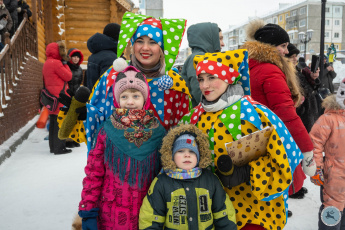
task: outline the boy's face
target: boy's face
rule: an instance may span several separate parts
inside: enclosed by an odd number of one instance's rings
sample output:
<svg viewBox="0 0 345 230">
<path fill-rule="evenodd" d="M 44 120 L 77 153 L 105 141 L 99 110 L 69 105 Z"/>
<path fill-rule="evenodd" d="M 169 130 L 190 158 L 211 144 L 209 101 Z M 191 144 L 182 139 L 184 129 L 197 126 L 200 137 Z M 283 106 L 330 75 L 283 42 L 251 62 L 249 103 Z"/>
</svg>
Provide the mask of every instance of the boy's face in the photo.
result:
<svg viewBox="0 0 345 230">
<path fill-rule="evenodd" d="M 143 109 L 144 103 L 145 101 L 143 96 L 141 92 L 137 90 L 133 89 L 127 89 L 120 94 L 120 107 L 123 109 Z"/>
<path fill-rule="evenodd" d="M 195 168 L 197 164 L 198 163 L 196 154 L 192 151 L 190 149 L 184 148 L 177 151 L 174 156 L 174 161 L 177 167 L 181 169 L 187 170 Z"/>
</svg>

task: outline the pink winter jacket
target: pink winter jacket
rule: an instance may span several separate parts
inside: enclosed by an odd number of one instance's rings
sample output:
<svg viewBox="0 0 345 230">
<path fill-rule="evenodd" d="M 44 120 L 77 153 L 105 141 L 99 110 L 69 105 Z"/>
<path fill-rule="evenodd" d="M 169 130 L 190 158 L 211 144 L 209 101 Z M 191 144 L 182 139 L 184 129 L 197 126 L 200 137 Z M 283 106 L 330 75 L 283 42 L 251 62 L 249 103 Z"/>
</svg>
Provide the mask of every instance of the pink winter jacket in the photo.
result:
<svg viewBox="0 0 345 230">
<path fill-rule="evenodd" d="M 107 164 L 104 163 L 104 153 L 106 145 L 106 133 L 99 132 L 97 139 L 97 143 L 94 149 L 90 151 L 85 169 L 86 176 L 83 181 L 82 199 L 79 204 L 79 210 L 84 210 L 88 211 L 96 207 L 100 208 L 98 220 L 98 229 L 112 229 L 121 230 L 138 229 L 138 223 L 139 211 L 143 200 L 149 188 L 150 183 L 145 184 L 141 189 L 135 189 L 129 186 L 129 184 L 125 182 L 121 182 L 118 176 L 114 176 L 114 174 Z M 130 164 L 130 159 L 127 163 Z"/>
<path fill-rule="evenodd" d="M 341 212 L 345 206 L 345 155 L 344 151 L 345 147 L 345 110 L 341 109 L 335 99 L 335 94 L 325 99 L 322 104 L 325 109 L 325 113 L 316 122 L 312 128 L 310 134 L 314 147 L 314 156 L 317 166 L 322 168 L 324 172 L 324 187 L 323 192 L 324 206 L 336 206 Z M 325 154 L 325 160 L 323 160 L 323 151 Z"/>
</svg>

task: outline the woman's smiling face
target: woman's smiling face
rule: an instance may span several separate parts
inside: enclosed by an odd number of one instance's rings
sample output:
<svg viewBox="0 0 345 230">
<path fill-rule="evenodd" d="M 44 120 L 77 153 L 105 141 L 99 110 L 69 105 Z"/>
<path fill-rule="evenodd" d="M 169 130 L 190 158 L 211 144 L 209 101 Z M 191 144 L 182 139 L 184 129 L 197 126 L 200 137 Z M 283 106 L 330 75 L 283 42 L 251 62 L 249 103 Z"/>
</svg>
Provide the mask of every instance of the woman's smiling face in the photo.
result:
<svg viewBox="0 0 345 230">
<path fill-rule="evenodd" d="M 152 39 L 147 36 L 142 36 L 137 39 L 134 43 L 133 50 L 134 50 L 134 54 L 137 60 L 141 63 L 143 67 L 148 69 L 152 68 L 157 65 L 160 60 L 161 54 L 161 49 L 159 45 Z"/>
<path fill-rule="evenodd" d="M 226 90 L 228 86 L 228 83 L 213 75 L 206 73 L 202 73 L 198 75 L 199 86 L 201 91 L 207 101 L 213 101 L 219 98 Z"/>
</svg>

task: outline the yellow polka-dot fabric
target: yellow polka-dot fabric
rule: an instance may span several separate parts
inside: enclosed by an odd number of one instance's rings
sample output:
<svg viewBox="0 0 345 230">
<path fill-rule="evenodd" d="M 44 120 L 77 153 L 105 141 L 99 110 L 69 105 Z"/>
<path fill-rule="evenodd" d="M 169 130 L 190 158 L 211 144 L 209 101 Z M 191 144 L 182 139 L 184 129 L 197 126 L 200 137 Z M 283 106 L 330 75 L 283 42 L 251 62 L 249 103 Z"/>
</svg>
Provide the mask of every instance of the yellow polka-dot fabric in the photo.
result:
<svg viewBox="0 0 345 230">
<path fill-rule="evenodd" d="M 77 124 L 74 127 L 70 135 L 69 134 L 69 138 L 73 139 L 74 141 L 78 143 L 83 143 L 84 141 L 87 145 L 86 134 L 83 121 L 77 120 Z M 60 128 L 66 116 L 66 112 L 62 111 L 60 111 L 58 115 L 57 122 L 58 120 L 58 125 Z"/>
<path fill-rule="evenodd" d="M 268 202 L 261 200 L 264 198 L 285 190 L 291 182 L 292 178 L 288 161 L 285 151 L 280 138 L 274 129 L 268 141 L 268 154 L 256 160 L 250 162 L 251 170 L 251 175 L 250 182 L 244 183 L 230 189 L 225 189 L 229 196 L 236 210 L 236 217 L 238 229 L 243 228 L 246 223 L 250 223 L 262 226 L 267 229 L 283 229 L 286 223 L 285 203 L 282 195 Z M 220 155 L 227 154 L 225 146 L 225 143 L 233 141 L 233 138 L 225 126 L 218 117 L 220 116 L 223 111 L 216 112 L 204 112 L 199 118 L 197 125 L 204 133 L 209 134 L 213 125 L 214 135 L 213 139 L 214 149 L 214 161 L 216 167 L 217 165 L 217 160 Z M 253 124 L 245 120 L 241 120 L 241 127 L 242 137 L 258 130 Z M 269 120 L 261 110 L 256 109 L 260 117 L 263 127 L 272 125 Z"/>
<path fill-rule="evenodd" d="M 168 74 L 173 80 L 173 84 L 172 89 L 176 90 L 177 91 L 182 92 L 190 96 L 188 97 L 191 97 L 187 86 L 186 83 L 182 77 L 174 71 L 173 70 L 169 70 Z"/>
</svg>

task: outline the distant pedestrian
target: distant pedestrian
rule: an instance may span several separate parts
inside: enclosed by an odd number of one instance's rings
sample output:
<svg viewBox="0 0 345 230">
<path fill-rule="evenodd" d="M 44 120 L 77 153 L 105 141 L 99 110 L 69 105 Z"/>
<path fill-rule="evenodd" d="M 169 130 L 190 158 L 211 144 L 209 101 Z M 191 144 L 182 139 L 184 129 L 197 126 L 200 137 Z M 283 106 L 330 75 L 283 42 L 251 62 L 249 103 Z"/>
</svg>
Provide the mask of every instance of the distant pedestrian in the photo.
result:
<svg viewBox="0 0 345 230">
<path fill-rule="evenodd" d="M 186 82 L 188 88 L 192 97 L 192 105 L 193 107 L 197 106 L 200 102 L 201 98 L 201 93 L 197 79 L 196 72 L 193 65 L 194 65 L 193 60 L 196 55 L 202 55 L 206 53 L 210 53 L 219 52 L 224 45 L 222 32 L 218 25 L 214 23 L 206 22 L 208 23 L 200 23 L 192 25 L 188 28 L 187 33 L 187 37 L 189 46 L 192 50 L 192 54 L 187 58 L 182 68 L 181 76 Z"/>
<path fill-rule="evenodd" d="M 320 88 L 328 88 L 332 94 L 334 94 L 334 90 L 333 79 L 337 76 L 336 72 L 335 72 L 332 64 L 331 63 L 327 63 L 327 58 L 328 57 L 324 56 L 324 69 L 323 74 L 321 77 L 321 84 Z"/>
<path fill-rule="evenodd" d="M 17 10 L 18 14 L 18 27 L 22 21 L 24 17 L 24 14 L 27 13 L 28 20 L 32 15 L 32 11 L 31 13 L 30 7 L 25 0 L 18 0 L 18 6 Z"/>
<path fill-rule="evenodd" d="M 344 139 L 345 133 L 345 79 L 343 79 L 339 87 L 337 94 L 326 97 L 322 103 L 322 105 L 325 109 L 325 113 L 319 118 L 312 128 L 310 135 L 314 145 L 314 154 L 317 167 L 317 173 L 310 179 L 313 183 L 319 186 L 321 185 L 321 200 L 322 204 L 319 210 L 319 230 L 341 230 L 345 229 L 345 179 L 344 181 L 345 174 L 344 170 L 345 166 L 345 157 L 344 153 L 345 145 Z M 322 215 L 326 208 L 330 208 L 329 215 Z M 330 222 L 326 218 L 333 218 L 331 223 L 337 224 L 334 226 L 328 226 Z"/>
<path fill-rule="evenodd" d="M 53 95 L 58 98 L 61 91 L 65 86 L 65 92 L 68 88 L 68 83 L 72 78 L 72 73 L 68 66 L 66 61 L 67 57 L 65 45 L 63 42 L 54 43 L 47 44 L 46 51 L 46 55 L 47 59 L 44 65 L 42 70 L 45 88 Z M 50 152 L 56 155 L 69 153 L 73 150 L 66 149 L 66 144 L 65 140 L 59 140 L 58 135 L 59 129 L 57 121 L 57 115 L 63 105 L 60 103 L 55 111 L 50 111 L 49 114 L 50 123 L 49 128 L 49 142 Z"/>
<path fill-rule="evenodd" d="M 72 80 L 68 82 L 69 87 L 72 91 L 75 95 L 75 93 L 82 83 L 83 77 L 83 71 L 81 67 L 80 66 L 84 59 L 83 55 L 81 51 L 75 48 L 72 48 L 68 50 L 68 55 L 70 58 L 71 59 L 67 63 L 72 72 Z"/>
<path fill-rule="evenodd" d="M 13 20 L 13 25 L 10 31 L 9 30 L 11 37 L 13 36 L 15 32 L 18 27 L 18 14 L 17 10 L 18 6 L 18 0 L 3 0 L 3 1 L 11 16 L 12 22 Z"/>
<path fill-rule="evenodd" d="M 84 81 L 84 85 L 92 91 L 94 85 L 103 73 L 109 69 L 113 64 L 114 60 L 117 59 L 117 54 L 118 38 L 120 29 L 120 25 L 115 23 L 110 23 L 105 26 L 103 30 L 103 34 L 97 33 L 90 37 L 87 42 L 87 46 L 89 50 L 92 54 L 89 56 L 88 61 L 85 80 Z"/>
<path fill-rule="evenodd" d="M 1 42 L 4 46 L 5 42 L 5 32 L 10 32 L 13 26 L 13 22 L 9 12 L 5 5 L 3 0 L 0 0 L 0 28 Z"/>
</svg>

